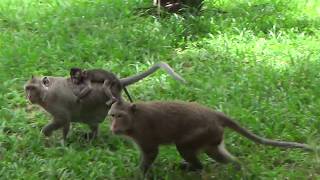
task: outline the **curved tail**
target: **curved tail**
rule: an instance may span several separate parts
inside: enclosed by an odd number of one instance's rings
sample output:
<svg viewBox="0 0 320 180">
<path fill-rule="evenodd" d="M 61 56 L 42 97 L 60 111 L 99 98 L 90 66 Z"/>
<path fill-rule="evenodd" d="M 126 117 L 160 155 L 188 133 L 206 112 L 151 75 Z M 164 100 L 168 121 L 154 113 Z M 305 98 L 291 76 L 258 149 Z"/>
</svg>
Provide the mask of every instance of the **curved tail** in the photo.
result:
<svg viewBox="0 0 320 180">
<path fill-rule="evenodd" d="M 231 129 L 232 129 L 245 137 L 257 143 L 267 145 L 279 147 L 288 148 L 300 148 L 307 151 L 314 151 L 314 149 L 309 146 L 310 145 L 294 142 L 290 142 L 273 140 L 265 138 L 258 136 L 244 128 L 239 125 L 238 123 L 223 115 L 221 115 L 221 117 L 223 120 L 224 127 L 225 126 Z"/>
<path fill-rule="evenodd" d="M 121 83 L 123 87 L 130 85 L 148 76 L 153 73 L 158 69 L 161 68 L 163 69 L 176 80 L 184 83 L 186 82 L 179 74 L 175 73 L 173 69 L 166 63 L 162 62 L 160 62 L 155 64 L 152 67 L 146 71 L 139 74 L 124 78 L 122 78 L 120 79 L 120 83 Z"/>
</svg>

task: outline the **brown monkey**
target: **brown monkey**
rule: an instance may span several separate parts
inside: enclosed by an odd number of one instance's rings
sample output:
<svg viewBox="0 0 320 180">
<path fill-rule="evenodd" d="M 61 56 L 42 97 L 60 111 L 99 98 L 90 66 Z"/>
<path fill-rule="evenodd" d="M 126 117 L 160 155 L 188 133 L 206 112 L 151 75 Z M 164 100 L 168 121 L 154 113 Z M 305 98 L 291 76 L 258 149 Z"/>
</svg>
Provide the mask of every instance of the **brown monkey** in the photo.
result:
<svg viewBox="0 0 320 180">
<path fill-rule="evenodd" d="M 112 122 L 110 130 L 115 134 L 125 135 L 130 137 L 137 143 L 141 150 L 142 154 L 142 160 L 140 167 L 145 175 L 158 153 L 158 147 L 162 144 L 175 144 L 180 154 L 185 159 L 184 167 L 190 170 L 197 170 L 202 168 L 201 162 L 197 159 L 197 152 L 202 149 L 209 156 L 219 162 L 225 163 L 232 162 L 239 166 L 237 159 L 233 156 L 225 149 L 223 141 L 223 134 L 225 126 L 230 128 L 254 142 L 262 144 L 287 148 L 300 148 L 308 151 L 313 150 L 308 145 L 294 142 L 288 142 L 272 140 L 260 137 L 254 134 L 242 127 L 236 122 L 226 116 L 222 113 L 213 111 L 211 109 L 196 103 L 178 102 L 155 102 L 127 103 L 123 101 L 118 101 L 111 106 L 108 114 L 111 118 Z"/>
<path fill-rule="evenodd" d="M 125 89 L 125 93 L 126 93 L 130 101 L 132 102 L 132 99 L 125 87 L 121 87 L 121 84 L 119 80 L 113 73 L 100 69 L 83 70 L 79 68 L 71 68 L 70 73 L 70 75 L 71 81 L 79 87 L 80 91 L 79 93 L 74 92 L 75 94 L 78 98 L 77 100 L 79 101 L 91 92 L 91 82 L 103 83 L 104 91 L 106 95 L 106 96 L 110 97 L 109 101 L 105 103 L 110 106 L 116 99 L 115 97 L 120 97 L 120 96 L 122 89 Z M 108 85 L 110 87 L 107 87 L 107 83 Z"/>
<path fill-rule="evenodd" d="M 33 104 L 39 105 L 42 107 L 53 116 L 53 121 L 45 126 L 42 131 L 47 137 L 54 131 L 58 129 L 63 129 L 63 139 L 65 140 L 67 136 L 71 122 L 79 122 L 88 124 L 91 130 L 89 137 L 95 137 L 98 133 L 99 124 L 104 120 L 110 107 L 109 107 L 104 103 L 111 98 L 106 96 L 102 84 L 102 83 L 91 82 L 92 90 L 83 100 L 81 104 L 76 102 L 77 98 L 73 93 L 79 94 L 81 90 L 76 84 L 72 83 L 70 78 L 56 77 L 32 77 L 25 85 L 25 91 L 27 99 Z M 159 62 L 146 71 L 129 77 L 120 79 L 121 87 L 125 87 L 134 83 L 148 76 L 153 73 L 158 69 L 161 68 L 167 71 L 174 79 L 184 82 L 184 79 L 174 72 L 172 68 L 167 64 L 163 62 Z"/>
</svg>

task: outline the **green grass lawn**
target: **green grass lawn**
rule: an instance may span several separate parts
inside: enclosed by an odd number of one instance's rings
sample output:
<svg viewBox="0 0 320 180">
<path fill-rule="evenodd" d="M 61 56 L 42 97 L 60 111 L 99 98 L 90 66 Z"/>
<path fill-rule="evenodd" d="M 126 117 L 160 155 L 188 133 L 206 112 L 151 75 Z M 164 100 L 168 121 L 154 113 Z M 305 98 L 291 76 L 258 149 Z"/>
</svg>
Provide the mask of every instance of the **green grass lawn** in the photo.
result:
<svg viewBox="0 0 320 180">
<path fill-rule="evenodd" d="M 110 134 L 108 121 L 102 124 L 100 137 L 90 143 L 80 137 L 90 129 L 83 124 L 74 124 L 66 147 L 60 144 L 61 135 L 60 130 L 49 139 L 44 138 L 39 130 L 52 118 L 38 106 L 30 105 L 25 98 L 22 87 L 32 74 L 39 75 L 68 76 L 70 67 L 77 66 L 85 68 L 103 68 L 123 77 L 143 71 L 159 60 L 168 63 L 189 82 L 185 85 L 180 84 L 161 71 L 129 88 L 135 100 L 175 100 L 196 101 L 226 113 L 257 134 L 270 138 L 302 142 L 315 146 L 319 145 L 320 134 L 320 0 L 256 0 L 252 1 L 210 0 L 205 1 L 205 9 L 200 16 L 187 15 L 183 16 L 173 15 L 159 18 L 150 16 L 135 16 L 135 8 L 151 5 L 152 0 L 0 0 L 0 179 L 124 179 L 139 178 L 138 164 L 139 160 L 139 153 L 132 141 Z M 181 159 L 173 146 L 163 147 L 152 169 L 155 179 L 320 179 L 320 156 L 316 153 L 309 153 L 298 150 L 287 150 L 257 145 L 229 130 L 226 133 L 226 147 L 245 164 L 244 170 L 238 171 L 230 165 L 218 164 L 204 155 L 200 156 L 206 168 L 200 173 L 187 173 L 179 170 L 177 166 Z M 227 12 L 221 14 L 217 9 Z"/>
</svg>

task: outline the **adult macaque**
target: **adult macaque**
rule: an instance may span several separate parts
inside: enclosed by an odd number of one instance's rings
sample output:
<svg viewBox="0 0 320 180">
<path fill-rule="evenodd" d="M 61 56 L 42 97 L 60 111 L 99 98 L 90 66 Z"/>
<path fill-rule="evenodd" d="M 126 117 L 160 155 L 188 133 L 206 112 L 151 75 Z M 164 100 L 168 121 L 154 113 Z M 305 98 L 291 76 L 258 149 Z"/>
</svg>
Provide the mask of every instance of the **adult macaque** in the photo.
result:
<svg viewBox="0 0 320 180">
<path fill-rule="evenodd" d="M 197 152 L 203 150 L 210 157 L 221 163 L 231 162 L 239 165 L 238 160 L 227 151 L 224 146 L 223 136 L 224 128 L 228 127 L 249 139 L 257 143 L 261 144 L 286 148 L 299 148 L 310 151 L 313 149 L 309 145 L 293 142 L 289 142 L 272 140 L 260 137 L 252 133 L 220 112 L 216 112 L 206 107 L 196 103 L 178 102 L 153 102 L 129 103 L 122 101 L 118 101 L 111 106 L 108 114 L 111 116 L 111 131 L 115 134 L 123 135 L 131 137 L 137 143 L 141 150 L 142 156 L 142 160 L 140 167 L 145 174 L 155 159 L 158 153 L 158 146 L 164 144 L 175 144 L 180 154 L 186 162 L 182 165 L 189 170 L 195 170 L 202 169 L 202 165 L 197 156 Z"/>
<path fill-rule="evenodd" d="M 32 77 L 25 85 L 26 98 L 33 104 L 38 104 L 53 116 L 53 120 L 42 129 L 42 131 L 46 136 L 50 136 L 54 130 L 61 129 L 63 130 L 63 139 L 65 140 L 67 136 L 71 122 L 80 122 L 89 125 L 91 132 L 89 135 L 90 138 L 97 136 L 99 123 L 101 123 L 105 118 L 110 107 L 105 104 L 110 98 L 105 94 L 102 83 L 91 82 L 91 92 L 84 98 L 83 98 L 81 103 L 77 103 L 77 98 L 74 94 L 79 94 L 81 90 L 76 84 L 72 83 L 70 78 L 56 77 Z M 144 72 L 130 77 L 120 79 L 121 87 L 125 87 L 134 83 L 148 76 L 153 73 L 158 69 L 161 68 L 167 71 L 174 79 L 184 82 L 184 79 L 174 72 L 172 68 L 167 63 L 161 62 L 152 66 L 151 68 Z"/>
</svg>

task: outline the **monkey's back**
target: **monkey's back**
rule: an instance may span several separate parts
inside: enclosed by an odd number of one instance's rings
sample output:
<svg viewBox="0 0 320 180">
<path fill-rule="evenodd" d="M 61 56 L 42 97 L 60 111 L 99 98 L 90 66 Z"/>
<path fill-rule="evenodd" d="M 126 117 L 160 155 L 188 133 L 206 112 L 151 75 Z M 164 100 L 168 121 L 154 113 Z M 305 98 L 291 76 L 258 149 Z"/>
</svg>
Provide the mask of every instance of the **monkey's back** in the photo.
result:
<svg viewBox="0 0 320 180">
<path fill-rule="evenodd" d="M 103 121 L 106 116 L 107 116 L 108 108 L 104 101 L 108 100 L 104 93 L 102 89 L 101 84 L 93 83 L 92 86 L 92 91 L 87 97 L 83 99 L 83 102 L 79 103 L 76 102 L 76 97 L 72 91 L 72 84 L 70 80 L 62 77 L 50 77 L 52 84 L 49 91 L 50 91 L 49 98 L 51 99 L 49 105 L 55 107 L 47 109 L 47 111 L 57 117 L 57 113 L 62 115 L 63 117 L 68 118 L 73 122 L 82 122 L 88 124 L 97 124 Z"/>
<path fill-rule="evenodd" d="M 196 103 L 185 102 L 175 101 L 171 102 L 167 102 L 153 101 L 154 102 L 137 103 L 137 110 L 136 115 L 137 121 L 142 119 L 146 127 L 144 127 L 148 134 L 152 135 L 154 139 L 160 143 L 178 143 L 187 139 L 193 136 L 198 133 L 212 133 L 222 134 L 223 129 L 218 121 L 219 117 L 218 113 L 206 107 Z"/>
<path fill-rule="evenodd" d="M 119 81 L 115 74 L 111 72 L 101 69 L 90 69 L 92 70 L 87 70 L 88 75 L 91 81 L 93 82 L 97 82 L 102 83 L 106 80 L 117 81 L 117 82 Z"/>
</svg>

